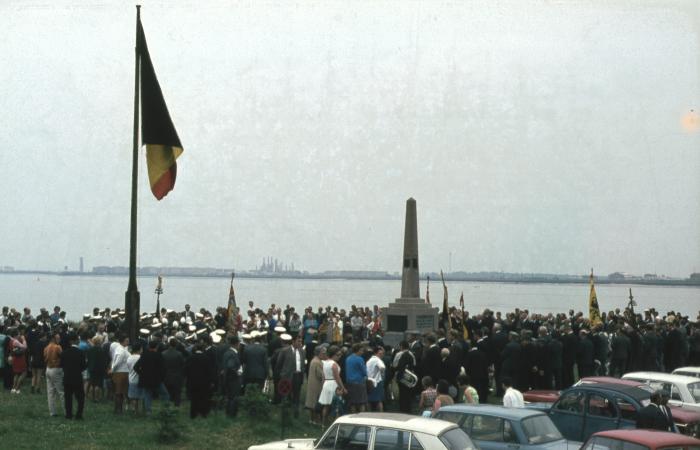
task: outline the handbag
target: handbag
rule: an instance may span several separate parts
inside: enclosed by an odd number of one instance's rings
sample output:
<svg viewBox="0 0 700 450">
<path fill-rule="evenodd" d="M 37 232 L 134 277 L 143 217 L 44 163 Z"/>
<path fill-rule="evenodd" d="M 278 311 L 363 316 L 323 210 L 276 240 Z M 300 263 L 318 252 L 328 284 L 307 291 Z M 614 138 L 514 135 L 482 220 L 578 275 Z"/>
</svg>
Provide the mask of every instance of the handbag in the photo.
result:
<svg viewBox="0 0 700 450">
<path fill-rule="evenodd" d="M 369 378 L 367 378 L 366 381 L 366 388 L 368 393 L 372 391 L 374 389 L 375 385 L 373 381 Z"/>
</svg>

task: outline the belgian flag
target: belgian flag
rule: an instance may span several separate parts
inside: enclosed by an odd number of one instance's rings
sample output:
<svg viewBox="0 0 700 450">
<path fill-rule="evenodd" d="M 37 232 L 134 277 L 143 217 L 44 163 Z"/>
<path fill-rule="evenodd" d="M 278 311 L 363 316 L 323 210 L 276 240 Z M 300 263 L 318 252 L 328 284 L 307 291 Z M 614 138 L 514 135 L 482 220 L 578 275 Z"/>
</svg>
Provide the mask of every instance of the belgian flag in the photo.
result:
<svg viewBox="0 0 700 450">
<path fill-rule="evenodd" d="M 138 28 L 137 37 L 137 50 L 140 61 L 141 124 L 142 144 L 146 146 L 148 172 L 151 189 L 155 197 L 160 200 L 174 188 L 177 171 L 176 159 L 182 154 L 183 149 L 179 138 L 169 114 L 149 53 L 142 25 L 139 17 L 137 24 Z"/>
</svg>

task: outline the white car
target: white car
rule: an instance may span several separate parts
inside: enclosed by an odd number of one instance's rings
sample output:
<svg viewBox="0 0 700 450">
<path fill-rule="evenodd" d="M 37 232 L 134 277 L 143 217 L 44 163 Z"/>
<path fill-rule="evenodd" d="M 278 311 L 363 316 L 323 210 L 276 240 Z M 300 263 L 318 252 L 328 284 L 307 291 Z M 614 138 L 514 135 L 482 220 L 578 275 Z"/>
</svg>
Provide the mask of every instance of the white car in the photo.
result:
<svg viewBox="0 0 700 450">
<path fill-rule="evenodd" d="M 339 417 L 318 441 L 311 439 L 291 439 L 252 446 L 247 450 L 274 450 L 297 449 L 334 450 L 479 450 L 466 433 L 454 423 L 441 420 L 396 413 L 361 413 Z"/>
<path fill-rule="evenodd" d="M 700 367 L 682 367 L 674 370 L 673 370 L 672 374 L 682 375 L 694 377 L 700 379 Z"/>
<path fill-rule="evenodd" d="M 659 372 L 634 372 L 625 374 L 622 378 L 641 382 L 649 385 L 652 389 L 666 392 L 669 396 L 668 404 L 698 411 L 700 411 L 700 379 L 683 375 L 671 374 Z"/>
</svg>

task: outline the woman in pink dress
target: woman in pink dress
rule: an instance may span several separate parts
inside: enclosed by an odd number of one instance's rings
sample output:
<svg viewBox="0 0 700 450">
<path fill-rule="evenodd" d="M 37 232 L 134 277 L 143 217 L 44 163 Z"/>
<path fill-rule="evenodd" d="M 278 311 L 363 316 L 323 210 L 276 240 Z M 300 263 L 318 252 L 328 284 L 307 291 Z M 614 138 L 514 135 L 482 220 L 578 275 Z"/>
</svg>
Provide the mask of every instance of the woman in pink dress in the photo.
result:
<svg viewBox="0 0 700 450">
<path fill-rule="evenodd" d="M 12 358 L 12 368 L 14 376 L 14 381 L 11 393 L 16 394 L 20 394 L 20 387 L 26 375 L 27 367 L 27 345 L 23 329 L 19 331 L 17 329 L 13 329 L 10 333 L 11 340 L 10 347 L 10 355 Z"/>
</svg>

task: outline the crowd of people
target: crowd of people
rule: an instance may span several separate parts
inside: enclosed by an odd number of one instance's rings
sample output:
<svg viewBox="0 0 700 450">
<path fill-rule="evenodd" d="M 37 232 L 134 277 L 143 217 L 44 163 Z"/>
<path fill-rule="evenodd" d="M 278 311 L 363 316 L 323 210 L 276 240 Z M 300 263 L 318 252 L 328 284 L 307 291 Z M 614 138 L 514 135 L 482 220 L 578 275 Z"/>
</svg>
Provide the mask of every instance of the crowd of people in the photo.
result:
<svg viewBox="0 0 700 450">
<path fill-rule="evenodd" d="M 513 407 L 523 401 L 520 393 L 532 389 L 563 389 L 573 384 L 578 376 L 607 375 L 618 377 L 632 370 L 670 371 L 684 365 L 700 365 L 700 314 L 694 319 L 672 311 L 662 315 L 652 308 L 637 315 L 632 307 L 601 314 L 601 320 L 593 323 L 582 313 L 537 314 L 518 309 L 504 314 L 487 309 L 475 316 L 454 308 L 442 315 L 439 329 L 426 333 L 406 329 L 405 338 L 395 348 L 384 343 L 380 308 L 307 307 L 304 311 L 274 305 L 262 310 L 251 302 L 231 318 L 226 307 L 220 307 L 213 313 L 203 308 L 195 312 L 187 304 L 183 312 L 166 309 L 141 315 L 138 337 L 131 342 L 126 329 L 124 310 L 97 309 L 72 322 L 57 305 L 51 314 L 43 308 L 35 317 L 27 307 L 20 312 L 4 306 L 0 315 L 0 369 L 5 389 L 16 395 L 39 392 L 46 386 L 49 414 L 82 419 L 86 400 L 113 402 L 115 415 L 129 409 L 150 414 L 154 399 L 180 406 L 184 394 L 189 401 L 191 417 L 207 416 L 212 407 L 223 409 L 231 418 L 237 416 L 239 396 L 250 388 L 267 392 L 273 405 L 285 401 L 297 418 L 303 408 L 308 411 L 308 421 L 324 425 L 330 417 L 348 412 L 383 411 L 387 402 L 398 401 L 395 410 L 431 415 L 441 406 L 455 402 L 486 403 L 494 394 Z M 78 408 L 72 412 L 74 397 Z"/>
</svg>

